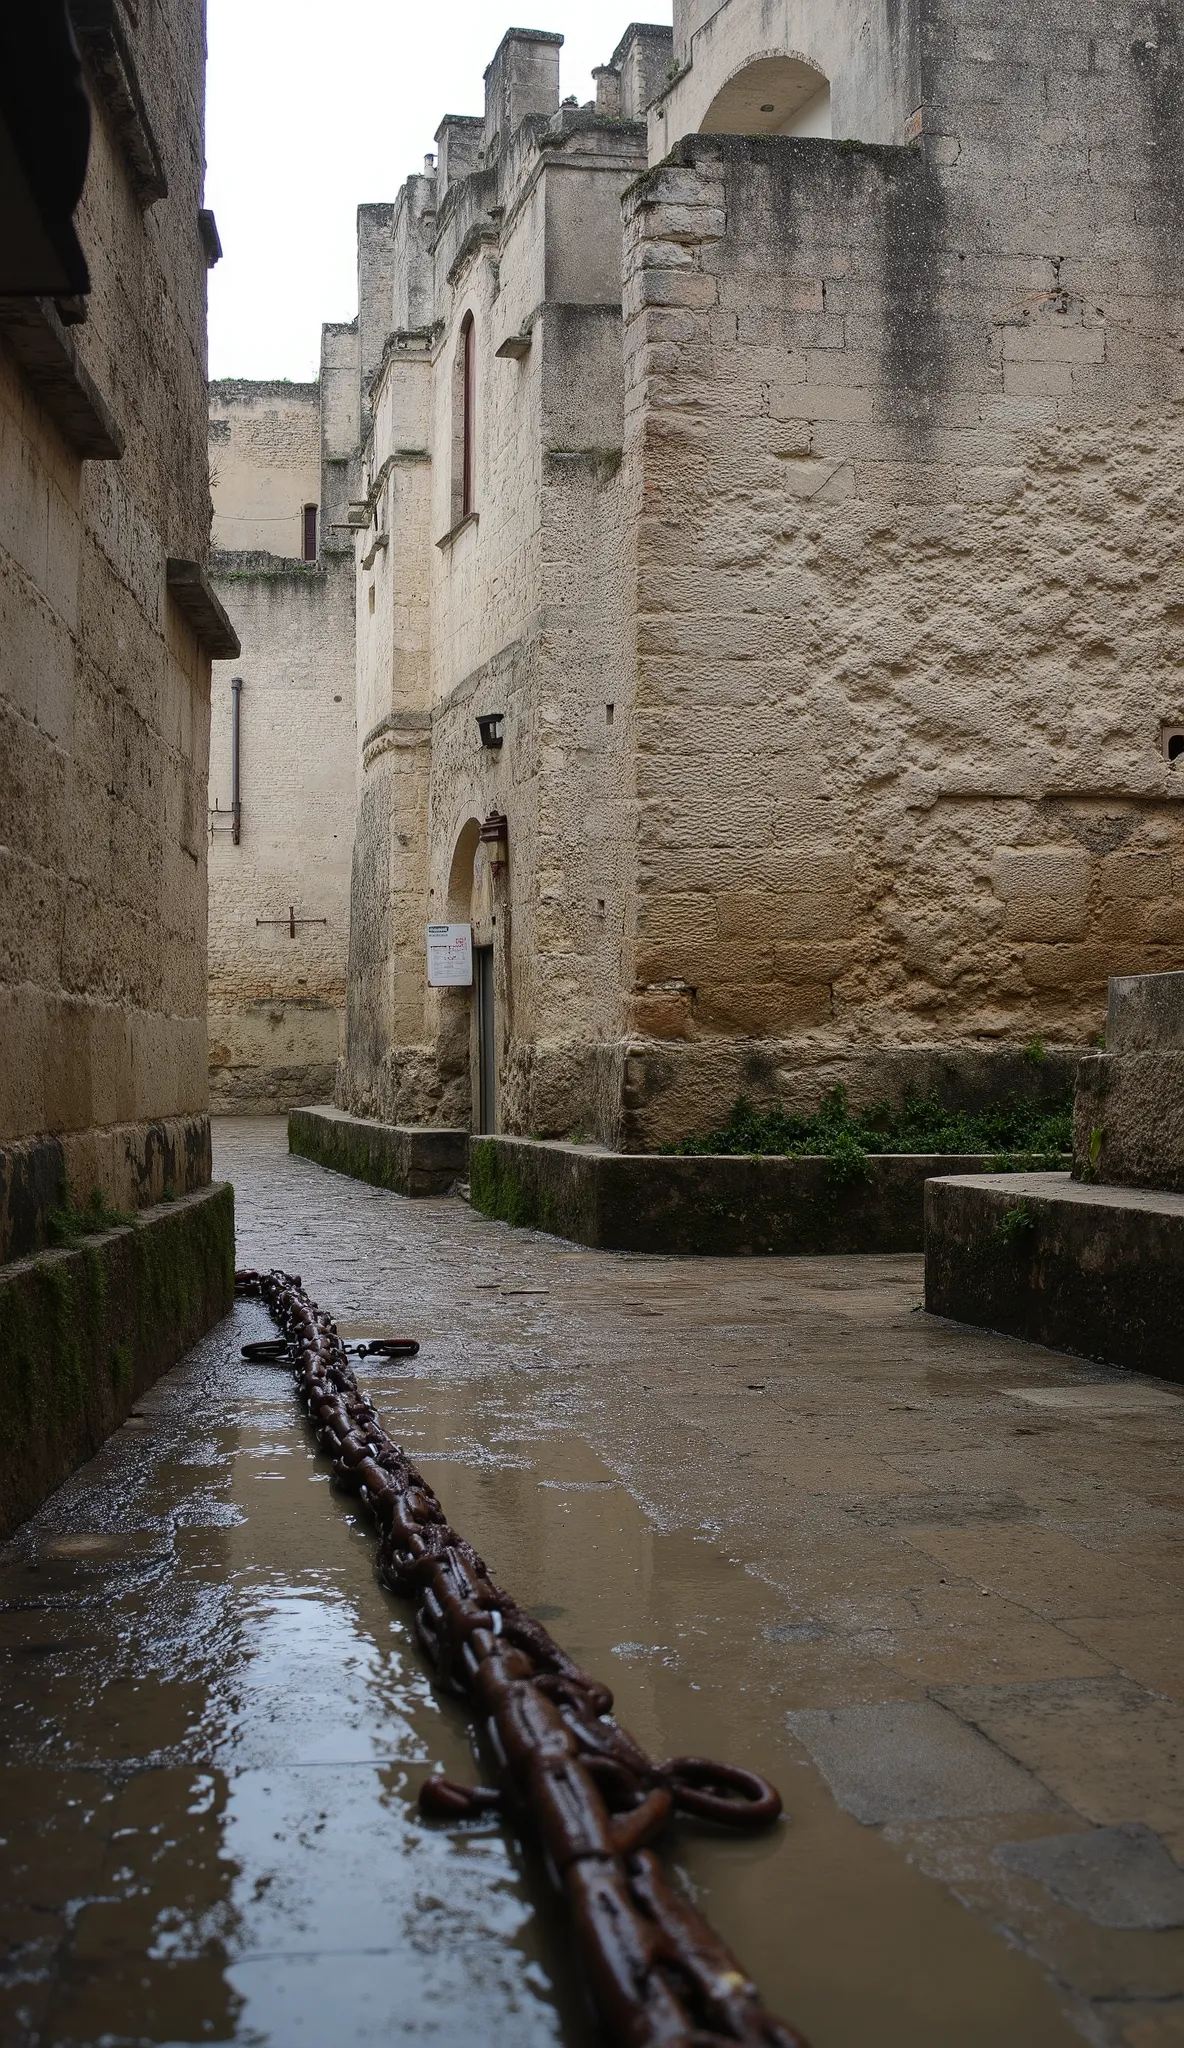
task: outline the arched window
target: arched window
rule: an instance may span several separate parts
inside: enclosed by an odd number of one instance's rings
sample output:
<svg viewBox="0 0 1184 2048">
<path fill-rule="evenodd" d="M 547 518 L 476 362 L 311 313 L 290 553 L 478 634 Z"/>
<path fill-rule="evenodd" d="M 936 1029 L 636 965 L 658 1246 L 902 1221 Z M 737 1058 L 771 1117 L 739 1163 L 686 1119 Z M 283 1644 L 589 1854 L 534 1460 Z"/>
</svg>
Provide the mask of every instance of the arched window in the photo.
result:
<svg viewBox="0 0 1184 2048">
<path fill-rule="evenodd" d="M 453 509 L 454 524 L 468 517 L 475 511 L 476 342 L 473 315 L 468 311 L 462 321 L 454 382 L 454 476 Z"/>
</svg>

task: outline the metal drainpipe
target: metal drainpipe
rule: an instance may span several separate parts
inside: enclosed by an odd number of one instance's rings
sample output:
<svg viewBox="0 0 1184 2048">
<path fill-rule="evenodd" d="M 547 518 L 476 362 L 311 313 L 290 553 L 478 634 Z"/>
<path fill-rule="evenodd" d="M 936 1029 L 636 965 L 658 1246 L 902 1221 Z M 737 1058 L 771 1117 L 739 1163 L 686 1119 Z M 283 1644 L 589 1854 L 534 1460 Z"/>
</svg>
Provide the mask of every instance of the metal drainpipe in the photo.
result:
<svg viewBox="0 0 1184 2048">
<path fill-rule="evenodd" d="M 236 677 L 230 682 L 233 695 L 232 719 L 232 843 L 239 845 L 241 837 L 241 793 L 240 760 L 241 698 L 243 687 L 243 678 Z"/>
</svg>

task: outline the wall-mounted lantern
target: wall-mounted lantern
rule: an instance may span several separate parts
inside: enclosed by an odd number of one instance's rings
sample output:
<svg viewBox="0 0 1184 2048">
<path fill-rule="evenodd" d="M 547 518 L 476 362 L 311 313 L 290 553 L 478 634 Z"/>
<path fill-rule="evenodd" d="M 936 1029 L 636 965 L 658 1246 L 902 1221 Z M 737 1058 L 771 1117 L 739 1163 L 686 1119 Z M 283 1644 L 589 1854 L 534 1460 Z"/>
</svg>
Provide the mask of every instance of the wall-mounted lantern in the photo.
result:
<svg viewBox="0 0 1184 2048">
<path fill-rule="evenodd" d="M 501 712 L 478 715 L 477 719 L 482 747 L 491 750 L 498 750 L 502 747 L 504 735 L 502 730 L 505 714 Z"/>
<path fill-rule="evenodd" d="M 508 830 L 506 816 L 494 809 L 480 826 L 480 841 L 489 847 L 489 860 L 492 868 L 505 867 L 508 863 Z"/>
</svg>

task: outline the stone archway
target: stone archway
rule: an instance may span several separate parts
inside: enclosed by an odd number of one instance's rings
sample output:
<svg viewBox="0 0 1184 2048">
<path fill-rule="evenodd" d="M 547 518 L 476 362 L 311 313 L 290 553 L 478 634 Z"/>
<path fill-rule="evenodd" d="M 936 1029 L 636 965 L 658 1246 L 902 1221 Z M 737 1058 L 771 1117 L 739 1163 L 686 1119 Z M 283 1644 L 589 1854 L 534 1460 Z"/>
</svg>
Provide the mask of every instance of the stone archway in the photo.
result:
<svg viewBox="0 0 1184 2048">
<path fill-rule="evenodd" d="M 467 1035 L 470 1084 L 470 1127 L 478 1133 L 499 1129 L 501 1089 L 510 1034 L 510 929 L 508 867 L 505 822 L 495 811 L 483 824 L 471 817 L 457 836 L 450 868 L 447 897 L 449 922 L 470 924 L 473 949 L 473 979 L 464 1023 L 459 1002 L 454 1007 L 457 1036 Z"/>
<path fill-rule="evenodd" d="M 471 922 L 474 855 L 480 842 L 481 824 L 479 819 L 471 817 L 462 826 L 455 840 L 447 887 L 447 914 L 449 922 Z"/>
<path fill-rule="evenodd" d="M 825 75 L 803 60 L 787 55 L 769 55 L 749 62 L 726 82 L 712 101 L 701 124 L 701 132 L 778 135 L 827 138 L 831 137 L 830 85 Z"/>
</svg>

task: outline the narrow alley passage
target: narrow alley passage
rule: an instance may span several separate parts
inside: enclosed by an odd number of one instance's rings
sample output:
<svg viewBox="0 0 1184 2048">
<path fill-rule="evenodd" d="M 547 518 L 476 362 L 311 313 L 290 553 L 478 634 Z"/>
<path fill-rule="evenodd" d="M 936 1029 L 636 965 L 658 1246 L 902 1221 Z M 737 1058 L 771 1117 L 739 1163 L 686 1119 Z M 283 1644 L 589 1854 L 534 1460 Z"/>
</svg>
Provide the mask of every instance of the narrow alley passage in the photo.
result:
<svg viewBox="0 0 1184 2048">
<path fill-rule="evenodd" d="M 1184 2039 L 1184 1647 L 1180 1391 L 923 1317 L 919 1259 L 692 1261 L 606 1255 L 484 1221 L 456 1199 L 412 1203 L 287 1156 L 282 1119 L 217 1124 L 215 1172 L 236 1184 L 239 1263 L 294 1270 L 346 1335 L 414 1334 L 423 1348 L 410 1363 L 366 1360 L 359 1374 L 464 1531 L 571 1653 L 615 1688 L 619 1716 L 654 1754 L 705 1752 L 766 1772 L 781 1785 L 790 1819 L 771 1837 L 737 1841 L 679 1824 L 667 1857 L 778 2010 L 826 2048 L 1050 2048 L 1073 2041 L 1165 2048 Z M 496 1825 L 449 1830 L 422 1824 L 412 1802 L 429 1768 L 475 1774 L 464 1711 L 434 1692 L 399 1605 L 375 1585 L 370 1529 L 332 1485 L 283 1372 L 242 1362 L 238 1346 L 270 1328 L 260 1306 L 242 1303 L 0 1554 L 4 1975 L 0 2039 L 37 2048 L 134 2043 L 589 2043 L 582 1999 L 541 1874 Z"/>
</svg>

